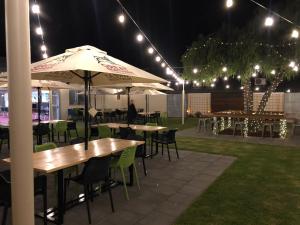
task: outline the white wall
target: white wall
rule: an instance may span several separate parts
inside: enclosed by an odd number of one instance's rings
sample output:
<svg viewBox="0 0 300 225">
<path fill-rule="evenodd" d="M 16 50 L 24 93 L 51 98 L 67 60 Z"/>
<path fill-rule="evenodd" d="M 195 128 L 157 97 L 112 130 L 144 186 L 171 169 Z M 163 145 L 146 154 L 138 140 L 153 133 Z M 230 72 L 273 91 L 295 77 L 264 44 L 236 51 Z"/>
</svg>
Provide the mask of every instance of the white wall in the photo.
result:
<svg viewBox="0 0 300 225">
<path fill-rule="evenodd" d="M 285 100 L 284 109 L 285 115 L 289 118 L 295 118 L 300 119 L 300 93 L 285 93 Z"/>
</svg>

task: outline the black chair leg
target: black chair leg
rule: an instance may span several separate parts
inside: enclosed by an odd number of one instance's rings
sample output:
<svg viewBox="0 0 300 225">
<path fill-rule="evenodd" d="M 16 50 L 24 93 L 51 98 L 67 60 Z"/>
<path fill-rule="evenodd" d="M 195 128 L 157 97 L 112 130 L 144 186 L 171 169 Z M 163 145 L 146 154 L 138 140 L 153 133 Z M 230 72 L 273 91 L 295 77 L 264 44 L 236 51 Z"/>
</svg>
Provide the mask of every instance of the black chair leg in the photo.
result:
<svg viewBox="0 0 300 225">
<path fill-rule="evenodd" d="M 143 167 L 144 171 L 144 175 L 147 176 L 147 172 L 145 162 L 145 160 L 143 156 L 142 159 Z"/>
<path fill-rule="evenodd" d="M 109 195 L 111 206 L 112 212 L 115 212 L 114 207 L 112 195 L 110 185 L 110 184 L 108 181 L 107 186 Z"/>
<path fill-rule="evenodd" d="M 43 188 L 45 188 L 43 192 L 43 205 L 44 215 L 43 222 L 44 220 L 44 225 L 47 225 L 47 183 L 46 186 Z"/>
<path fill-rule="evenodd" d="M 4 206 L 3 215 L 2 221 L 2 225 L 6 225 L 6 220 L 8 211 L 8 207 L 6 206 Z"/>
<path fill-rule="evenodd" d="M 151 158 L 153 158 L 153 141 L 151 141 L 151 150 L 150 153 L 151 151 L 150 155 L 151 153 Z"/>
<path fill-rule="evenodd" d="M 167 149 L 169 161 L 171 161 L 169 147 L 168 143 L 167 145 Z"/>
<path fill-rule="evenodd" d="M 88 216 L 88 220 L 90 225 L 91 223 L 91 217 L 90 212 L 89 201 L 88 194 L 89 196 L 88 189 L 88 185 L 85 185 L 84 188 L 85 199 L 86 205 Z"/>
<path fill-rule="evenodd" d="M 175 141 L 174 145 L 175 143 L 175 147 L 177 158 L 178 159 L 179 159 L 179 155 L 176 141 Z"/>
<path fill-rule="evenodd" d="M 67 182 L 67 180 L 63 180 L 65 181 L 64 184 L 64 196 L 63 211 L 64 215 L 66 211 L 66 201 L 67 197 L 66 199 L 67 195 L 67 187 L 69 183 L 69 179 Z"/>
</svg>

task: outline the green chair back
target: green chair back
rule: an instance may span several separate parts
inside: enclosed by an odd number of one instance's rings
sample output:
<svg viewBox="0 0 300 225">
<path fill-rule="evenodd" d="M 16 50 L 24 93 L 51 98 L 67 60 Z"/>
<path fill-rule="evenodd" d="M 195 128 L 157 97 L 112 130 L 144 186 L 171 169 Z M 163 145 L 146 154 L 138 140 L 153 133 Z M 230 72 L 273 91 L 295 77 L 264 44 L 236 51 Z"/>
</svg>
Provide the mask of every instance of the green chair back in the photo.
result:
<svg viewBox="0 0 300 225">
<path fill-rule="evenodd" d="M 130 148 L 126 148 L 122 153 L 117 163 L 117 166 L 121 168 L 127 168 L 133 164 L 134 164 L 136 151 L 136 147 L 128 147 Z"/>
<path fill-rule="evenodd" d="M 168 119 L 167 112 L 162 112 L 160 116 L 162 125 L 167 125 L 168 121 Z"/>
<path fill-rule="evenodd" d="M 149 126 L 157 126 L 159 124 L 155 123 L 153 123 L 149 122 L 144 125 Z"/>
<path fill-rule="evenodd" d="M 46 143 L 39 145 L 35 145 L 34 152 L 39 152 L 51 149 L 57 148 L 57 145 L 55 143 L 49 142 L 50 143 Z"/>
<path fill-rule="evenodd" d="M 111 132 L 109 127 L 107 126 L 98 126 L 98 132 L 99 138 L 106 138 L 111 137 Z"/>
<path fill-rule="evenodd" d="M 55 124 L 55 128 L 56 132 L 63 133 L 67 131 L 67 126 L 68 128 L 67 121 L 60 121 Z"/>
</svg>

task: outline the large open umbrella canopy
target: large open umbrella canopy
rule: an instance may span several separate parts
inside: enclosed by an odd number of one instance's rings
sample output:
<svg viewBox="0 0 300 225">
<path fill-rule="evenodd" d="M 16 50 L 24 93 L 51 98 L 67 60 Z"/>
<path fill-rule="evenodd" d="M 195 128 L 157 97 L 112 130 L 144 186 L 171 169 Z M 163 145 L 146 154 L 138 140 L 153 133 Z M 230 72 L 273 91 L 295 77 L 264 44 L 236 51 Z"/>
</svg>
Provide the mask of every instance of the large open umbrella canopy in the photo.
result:
<svg viewBox="0 0 300 225">
<path fill-rule="evenodd" d="M 89 148 L 88 147 L 88 89 L 89 85 L 95 86 L 104 85 L 110 85 L 118 83 L 149 83 L 153 82 L 162 83 L 166 83 L 167 81 L 151 74 L 147 72 L 108 55 L 106 52 L 91 46 L 84 46 L 66 50 L 65 53 L 37 62 L 33 64 L 31 70 L 33 79 L 44 80 L 52 80 L 70 83 L 85 84 L 85 149 Z"/>
</svg>

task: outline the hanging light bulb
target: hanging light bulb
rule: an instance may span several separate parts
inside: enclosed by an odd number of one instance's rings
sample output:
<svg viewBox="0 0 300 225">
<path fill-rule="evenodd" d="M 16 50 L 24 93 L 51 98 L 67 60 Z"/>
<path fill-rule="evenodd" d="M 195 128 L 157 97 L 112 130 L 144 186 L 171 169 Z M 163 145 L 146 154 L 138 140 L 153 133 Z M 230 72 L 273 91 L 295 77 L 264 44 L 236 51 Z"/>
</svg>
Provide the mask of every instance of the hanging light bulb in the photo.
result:
<svg viewBox="0 0 300 225">
<path fill-rule="evenodd" d="M 46 45 L 43 44 L 41 47 L 42 52 L 43 51 L 46 51 L 47 49 Z"/>
<path fill-rule="evenodd" d="M 213 82 L 216 82 L 218 80 L 215 78 L 214 77 Z"/>
<path fill-rule="evenodd" d="M 196 86 L 199 87 L 200 85 L 200 83 L 196 83 Z"/>
<path fill-rule="evenodd" d="M 293 61 L 291 61 L 289 65 L 289 67 L 294 68 L 295 66 L 295 62 Z"/>
<path fill-rule="evenodd" d="M 241 86 L 240 89 L 243 90 L 244 90 L 244 86 Z"/>
<path fill-rule="evenodd" d="M 295 29 L 294 29 L 291 34 L 291 38 L 298 39 L 299 37 L 299 31 Z"/>
<path fill-rule="evenodd" d="M 43 35 L 43 31 L 41 27 L 37 27 L 35 31 L 36 31 L 36 34 L 41 35 Z"/>
<path fill-rule="evenodd" d="M 259 91 L 260 89 L 261 88 L 257 87 L 256 86 L 255 91 Z"/>
<path fill-rule="evenodd" d="M 260 67 L 257 63 L 257 65 L 255 65 L 254 69 L 258 71 L 259 69 L 260 71 Z"/>
<path fill-rule="evenodd" d="M 170 83 L 168 83 L 167 86 L 170 87 Z"/>
<path fill-rule="evenodd" d="M 45 59 L 48 58 L 48 57 L 47 53 L 43 53 L 42 57 Z"/>
<path fill-rule="evenodd" d="M 227 85 L 225 86 L 227 90 L 228 89 L 230 88 L 230 85 Z"/>
<path fill-rule="evenodd" d="M 223 81 L 227 81 L 228 79 L 228 77 L 226 75 L 223 79 L 225 80 Z"/>
<path fill-rule="evenodd" d="M 227 70 L 227 67 L 223 67 L 222 70 L 223 72 L 227 72 L 228 68 Z"/>
<path fill-rule="evenodd" d="M 144 39 L 143 35 L 141 34 L 137 34 L 136 39 L 138 42 L 142 42 Z"/>
<path fill-rule="evenodd" d="M 239 75 L 238 74 L 237 79 L 241 79 L 241 76 Z"/>
<path fill-rule="evenodd" d="M 226 6 L 227 8 L 231 8 L 234 4 L 233 0 L 226 0 Z"/>
<path fill-rule="evenodd" d="M 165 62 L 161 63 L 161 67 L 163 67 L 163 68 L 167 65 L 164 63 Z"/>
<path fill-rule="evenodd" d="M 151 47 L 148 48 L 148 53 L 151 54 L 155 53 L 154 52 L 154 49 Z"/>
<path fill-rule="evenodd" d="M 155 60 L 156 62 L 160 62 L 161 61 L 161 57 L 160 56 L 156 56 Z"/>
<path fill-rule="evenodd" d="M 274 19 L 272 17 L 268 16 L 269 17 L 266 17 L 264 25 L 267 27 L 269 27 L 273 26 L 274 22 Z"/>
<path fill-rule="evenodd" d="M 125 22 L 125 18 L 124 14 L 120 14 L 118 17 L 118 21 L 123 24 Z"/>
<path fill-rule="evenodd" d="M 214 86 L 215 88 L 215 84 L 213 82 L 210 86 L 213 88 Z"/>
<path fill-rule="evenodd" d="M 198 69 L 196 68 L 194 68 L 193 71 L 194 74 L 198 73 Z"/>
<path fill-rule="evenodd" d="M 33 4 L 31 8 L 33 13 L 35 14 L 39 14 L 40 12 L 40 8 L 38 4 Z"/>
<path fill-rule="evenodd" d="M 293 70 L 296 72 L 300 71 L 299 70 L 298 66 L 294 66 Z"/>
<path fill-rule="evenodd" d="M 180 84 L 177 82 L 174 84 L 177 86 Z"/>
<path fill-rule="evenodd" d="M 207 81 L 204 79 L 201 81 L 204 83 Z"/>
<path fill-rule="evenodd" d="M 276 73 L 275 69 L 274 71 L 273 69 L 271 72 L 272 75 L 275 75 Z"/>
<path fill-rule="evenodd" d="M 188 85 L 189 83 L 189 81 L 184 82 Z"/>
</svg>

